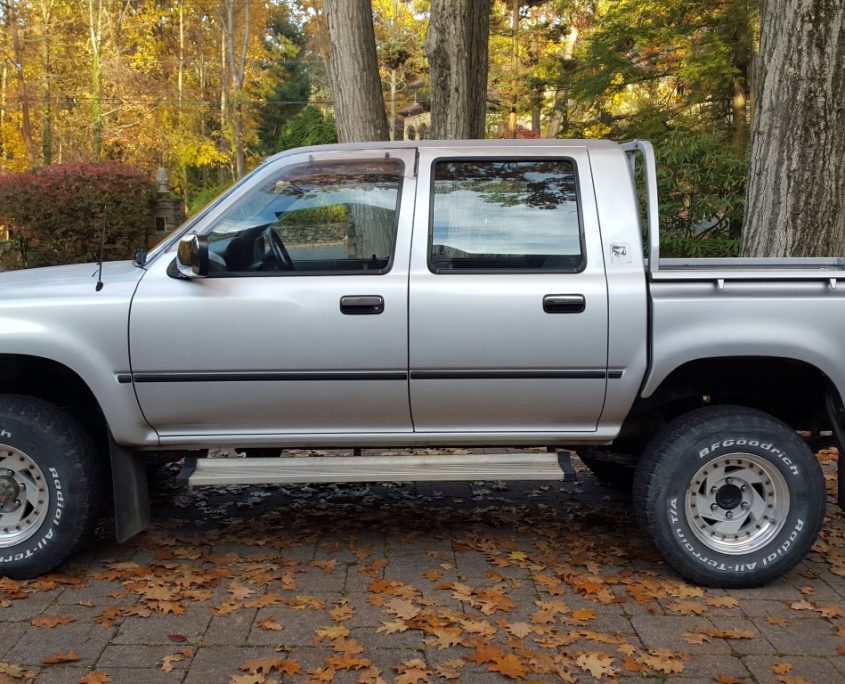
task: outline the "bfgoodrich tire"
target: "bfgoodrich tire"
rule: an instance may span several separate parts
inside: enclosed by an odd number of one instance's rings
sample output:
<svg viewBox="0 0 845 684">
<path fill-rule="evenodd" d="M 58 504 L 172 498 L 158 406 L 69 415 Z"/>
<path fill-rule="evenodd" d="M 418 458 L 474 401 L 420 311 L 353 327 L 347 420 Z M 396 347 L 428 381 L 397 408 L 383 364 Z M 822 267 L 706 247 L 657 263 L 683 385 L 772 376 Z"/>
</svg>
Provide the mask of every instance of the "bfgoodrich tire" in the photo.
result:
<svg viewBox="0 0 845 684">
<path fill-rule="evenodd" d="M 0 395 L 0 575 L 15 578 L 29 578 L 48 572 L 68 558 L 91 534 L 97 521 L 101 473 L 95 458 L 95 449 L 89 437 L 76 422 L 56 407 L 39 399 L 14 395 Z"/>
<path fill-rule="evenodd" d="M 666 426 L 647 446 L 634 477 L 633 499 L 638 517 L 667 562 L 690 581 L 714 587 L 752 587 L 764 584 L 787 573 L 801 561 L 815 540 L 824 518 L 826 493 L 820 465 L 804 441 L 791 428 L 761 411 L 735 406 L 712 406 L 692 411 Z"/>
</svg>

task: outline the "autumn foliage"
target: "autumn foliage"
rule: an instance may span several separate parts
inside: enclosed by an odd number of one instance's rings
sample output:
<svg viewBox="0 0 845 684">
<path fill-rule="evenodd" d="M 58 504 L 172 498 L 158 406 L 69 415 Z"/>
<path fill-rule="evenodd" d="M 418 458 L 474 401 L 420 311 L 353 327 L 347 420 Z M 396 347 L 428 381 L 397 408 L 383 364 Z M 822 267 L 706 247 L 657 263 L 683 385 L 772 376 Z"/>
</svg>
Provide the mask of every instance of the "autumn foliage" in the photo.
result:
<svg viewBox="0 0 845 684">
<path fill-rule="evenodd" d="M 154 189 L 151 182 L 141 171 L 123 164 L 110 162 L 95 164 L 77 163 L 60 165 L 0 176 L 0 224 L 8 230 L 10 238 L 20 245 L 19 266 L 42 266 L 66 263 L 94 261 L 98 259 L 103 225 L 106 229 L 105 258 L 113 260 L 131 258 L 133 249 L 146 246 L 146 237 L 153 227 L 152 204 Z"/>
</svg>

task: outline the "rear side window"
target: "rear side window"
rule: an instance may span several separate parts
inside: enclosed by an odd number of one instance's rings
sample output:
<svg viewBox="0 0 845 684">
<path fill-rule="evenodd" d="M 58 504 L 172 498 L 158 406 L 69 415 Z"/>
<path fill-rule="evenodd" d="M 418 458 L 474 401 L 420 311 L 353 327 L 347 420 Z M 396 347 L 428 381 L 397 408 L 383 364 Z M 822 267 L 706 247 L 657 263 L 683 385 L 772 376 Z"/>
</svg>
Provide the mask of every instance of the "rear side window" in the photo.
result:
<svg viewBox="0 0 845 684">
<path fill-rule="evenodd" d="M 539 271 L 573 272 L 581 270 L 584 264 L 577 196 L 575 166 L 571 160 L 521 160 L 436 161 L 434 165 L 429 266 L 434 273 L 460 272 Z"/>
</svg>

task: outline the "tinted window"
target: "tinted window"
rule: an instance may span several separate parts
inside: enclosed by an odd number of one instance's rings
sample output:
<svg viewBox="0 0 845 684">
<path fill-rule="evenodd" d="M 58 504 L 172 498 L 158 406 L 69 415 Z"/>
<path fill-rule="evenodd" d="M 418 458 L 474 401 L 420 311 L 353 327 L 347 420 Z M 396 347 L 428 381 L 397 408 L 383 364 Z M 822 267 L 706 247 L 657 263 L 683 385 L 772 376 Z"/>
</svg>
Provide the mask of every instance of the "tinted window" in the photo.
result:
<svg viewBox="0 0 845 684">
<path fill-rule="evenodd" d="M 395 240 L 399 196 L 403 171 L 402 161 L 378 158 L 372 161 L 334 162 L 316 162 L 287 167 L 271 179 L 254 188 L 229 209 L 209 233 L 211 271 L 237 274 L 339 272 L 384 273 L 391 262 Z"/>
<path fill-rule="evenodd" d="M 435 163 L 431 235 L 430 266 L 434 272 L 486 270 L 540 270 L 577 271 L 583 263 L 574 164 L 567 160 L 514 161 L 440 161 Z"/>
</svg>

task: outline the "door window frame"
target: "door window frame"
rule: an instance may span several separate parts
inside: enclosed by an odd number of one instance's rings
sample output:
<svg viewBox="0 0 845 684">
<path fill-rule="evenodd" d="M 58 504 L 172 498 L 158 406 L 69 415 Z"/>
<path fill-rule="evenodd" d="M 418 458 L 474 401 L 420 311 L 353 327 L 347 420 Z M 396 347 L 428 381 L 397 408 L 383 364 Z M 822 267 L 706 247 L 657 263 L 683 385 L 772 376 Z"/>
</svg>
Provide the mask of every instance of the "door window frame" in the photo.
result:
<svg viewBox="0 0 845 684">
<path fill-rule="evenodd" d="M 586 245 L 579 166 L 575 159 L 565 155 L 555 156 L 532 155 L 486 156 L 477 155 L 471 156 L 458 156 L 448 155 L 431 159 L 430 173 L 427 249 L 426 262 L 429 272 L 435 275 L 486 275 L 549 274 L 553 273 L 568 274 L 582 273 L 587 267 L 588 259 Z M 485 162 L 489 163 L 508 162 L 554 162 L 565 161 L 572 165 L 575 187 L 580 251 L 580 264 L 575 268 L 558 268 L 462 269 L 458 268 L 442 269 L 435 267 L 432 262 L 435 190 L 436 176 L 436 164 L 443 162 Z"/>
</svg>

